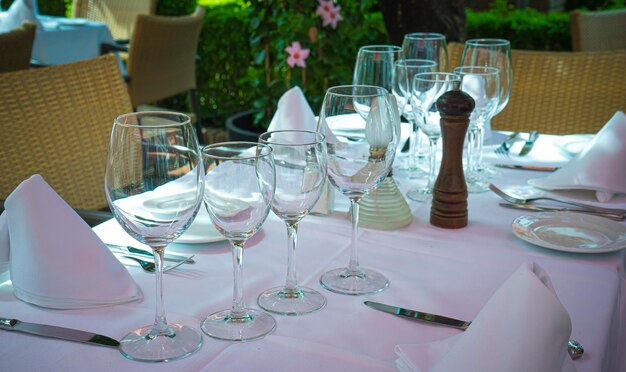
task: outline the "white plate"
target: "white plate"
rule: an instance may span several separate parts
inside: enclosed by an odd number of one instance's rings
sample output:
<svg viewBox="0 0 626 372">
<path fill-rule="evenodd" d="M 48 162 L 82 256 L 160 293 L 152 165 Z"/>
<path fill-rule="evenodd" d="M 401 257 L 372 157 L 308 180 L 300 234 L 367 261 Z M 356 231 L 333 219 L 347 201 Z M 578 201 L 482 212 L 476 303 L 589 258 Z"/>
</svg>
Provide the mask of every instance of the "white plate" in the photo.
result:
<svg viewBox="0 0 626 372">
<path fill-rule="evenodd" d="M 512 222 L 512 229 L 515 235 L 527 242 L 547 248 L 566 252 L 583 253 L 603 253 L 616 251 L 626 248 L 626 226 L 605 218 L 578 213 L 564 212 L 546 212 L 519 217 Z"/>
<path fill-rule="evenodd" d="M 226 238 L 217 231 L 212 222 L 204 206 L 201 207 L 196 218 L 189 228 L 174 242 L 177 243 L 190 243 L 194 244 L 201 243 L 208 243 L 226 240 Z"/>
<path fill-rule="evenodd" d="M 571 157 L 575 156 L 582 151 L 585 147 L 596 135 L 590 134 L 580 134 L 578 135 L 569 135 L 563 136 L 555 140 L 554 145 L 559 148 L 562 152 Z"/>
<path fill-rule="evenodd" d="M 57 21 L 59 25 L 70 26 L 83 26 L 87 24 L 89 22 L 85 19 L 81 18 L 61 18 L 63 19 L 58 19 Z"/>
</svg>

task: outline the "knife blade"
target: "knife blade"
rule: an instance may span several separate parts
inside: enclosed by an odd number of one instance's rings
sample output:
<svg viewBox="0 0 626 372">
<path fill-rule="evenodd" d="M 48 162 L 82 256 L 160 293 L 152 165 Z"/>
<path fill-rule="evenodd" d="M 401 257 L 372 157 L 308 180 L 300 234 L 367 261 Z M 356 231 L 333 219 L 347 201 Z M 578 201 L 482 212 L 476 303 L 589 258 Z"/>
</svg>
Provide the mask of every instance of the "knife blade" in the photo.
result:
<svg viewBox="0 0 626 372">
<path fill-rule="evenodd" d="M 507 208 L 516 209 L 535 211 L 542 212 L 568 212 L 581 213 L 603 217 L 611 219 L 617 221 L 624 221 L 626 217 L 625 215 L 599 211 L 570 208 L 561 208 L 545 207 L 541 206 L 524 204 L 508 203 L 499 203 L 499 205 Z"/>
<path fill-rule="evenodd" d="M 439 315 L 416 311 L 371 301 L 365 301 L 364 304 L 374 309 L 413 320 L 418 320 L 450 326 L 464 330 L 472 323 L 469 321 L 465 321 Z"/>
<path fill-rule="evenodd" d="M 153 252 L 132 246 L 118 245 L 106 243 L 105 244 L 111 251 L 116 252 L 127 254 L 135 255 L 139 255 L 145 257 L 152 258 L 154 257 Z M 186 259 L 185 263 L 194 264 L 195 262 L 194 260 L 185 256 L 174 253 L 164 252 L 164 260 L 169 261 L 180 261 Z"/>
<path fill-rule="evenodd" d="M 35 335 L 72 341 L 92 344 L 104 346 L 119 347 L 120 343 L 115 339 L 102 335 L 84 331 L 68 328 L 50 325 L 24 322 L 17 319 L 0 318 L 0 329 L 11 331 L 15 331 Z"/>
<path fill-rule="evenodd" d="M 528 154 L 532 149 L 535 143 L 539 136 L 539 133 L 536 131 L 530 131 L 528 137 L 519 154 L 519 156 L 524 156 Z"/>
<path fill-rule="evenodd" d="M 523 170 L 544 171 L 551 171 L 549 172 L 555 171 L 559 169 L 559 167 L 545 166 L 520 165 L 504 164 L 493 164 L 497 167 L 501 168 L 516 169 Z"/>
</svg>

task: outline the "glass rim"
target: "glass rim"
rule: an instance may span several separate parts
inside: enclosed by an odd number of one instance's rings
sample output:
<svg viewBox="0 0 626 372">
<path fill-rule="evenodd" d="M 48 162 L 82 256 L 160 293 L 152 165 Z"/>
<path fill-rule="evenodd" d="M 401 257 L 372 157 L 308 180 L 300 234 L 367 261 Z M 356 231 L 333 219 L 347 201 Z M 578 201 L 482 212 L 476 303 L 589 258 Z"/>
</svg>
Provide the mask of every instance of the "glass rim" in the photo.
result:
<svg viewBox="0 0 626 372">
<path fill-rule="evenodd" d="M 457 81 L 461 81 L 461 77 L 459 74 L 447 72 L 421 72 L 423 73 L 418 73 L 413 76 L 413 82 L 419 78 L 419 80 L 429 82 L 448 81 L 452 82 Z M 441 76 L 450 77 L 450 80 L 445 79 L 431 78 L 424 78 L 427 76 Z"/>
<path fill-rule="evenodd" d="M 417 64 L 413 64 L 413 65 L 409 64 L 409 62 L 418 62 L 416 61 L 423 62 L 428 62 L 423 65 L 419 65 L 419 67 L 428 67 L 428 65 L 433 66 L 437 66 L 438 64 L 437 62 L 433 60 L 423 59 L 409 58 L 411 59 L 399 59 L 395 61 L 396 66 L 397 65 L 404 66 L 412 66 L 410 67 L 418 66 Z"/>
<path fill-rule="evenodd" d="M 389 91 L 383 87 L 371 85 L 365 85 L 353 84 L 351 85 L 342 85 L 329 87 L 326 91 L 326 95 L 330 94 L 335 96 L 348 97 L 359 98 L 376 97 L 381 96 L 382 93 L 389 94 Z M 344 90 L 353 89 L 356 88 L 368 88 L 379 93 L 363 94 L 354 94 L 342 93 L 337 91 Z"/>
<path fill-rule="evenodd" d="M 404 39 L 414 39 L 435 40 L 440 40 L 444 39 L 445 41 L 445 35 L 440 33 L 432 32 L 412 32 L 404 35 Z"/>
<path fill-rule="evenodd" d="M 282 130 L 268 131 L 264 132 L 259 135 L 259 141 L 263 141 L 262 144 L 274 145 L 287 146 L 305 146 L 316 145 L 325 141 L 325 135 L 319 132 L 310 130 L 301 130 L 291 129 L 289 130 Z M 266 139 L 262 139 L 263 136 L 268 136 L 272 134 L 279 133 L 288 133 L 286 132 L 296 133 L 300 133 L 311 134 L 315 135 L 316 140 L 312 142 L 306 141 L 298 141 L 297 143 L 289 142 L 270 142 Z"/>
<path fill-rule="evenodd" d="M 177 112 L 169 111 L 156 111 L 148 111 L 132 112 L 119 115 L 114 119 L 114 124 L 127 127 L 135 127 L 144 129 L 153 128 L 170 127 L 174 127 L 183 126 L 191 123 L 191 118 L 186 114 Z M 163 116 L 180 117 L 185 120 L 178 122 L 173 121 L 169 123 L 157 124 L 149 124 L 129 123 L 123 122 L 124 119 L 132 117 L 146 117 L 149 116 Z"/>
<path fill-rule="evenodd" d="M 476 38 L 472 39 L 466 40 L 465 44 L 468 45 L 476 45 L 497 46 L 510 46 L 510 41 L 506 39 L 494 38 Z"/>
<path fill-rule="evenodd" d="M 372 44 L 374 45 L 369 45 L 361 46 L 359 49 L 359 53 L 362 52 L 372 53 L 391 52 L 402 52 L 402 47 L 394 45 L 388 44 Z"/>
<path fill-rule="evenodd" d="M 457 74 L 466 74 L 483 75 L 487 75 L 500 74 L 500 69 L 496 68 L 497 67 L 483 66 L 473 66 L 470 65 L 466 66 L 460 66 L 453 68 L 453 72 Z M 469 70 L 481 70 L 483 71 L 471 72 L 458 72 L 466 69 Z"/>
<path fill-rule="evenodd" d="M 269 145 L 257 142 L 245 141 L 227 141 L 225 142 L 220 142 L 207 145 L 202 148 L 201 153 L 202 157 L 209 157 L 214 159 L 225 160 L 248 160 L 259 159 L 264 158 L 272 154 L 273 150 Z M 225 147 L 229 146 L 234 147 L 240 146 L 242 145 L 246 145 L 250 148 L 256 147 L 256 148 L 260 147 L 264 148 L 268 152 L 259 154 L 252 154 L 244 156 L 221 156 L 208 153 L 207 154 L 207 150 L 211 150 L 220 147 Z"/>
</svg>

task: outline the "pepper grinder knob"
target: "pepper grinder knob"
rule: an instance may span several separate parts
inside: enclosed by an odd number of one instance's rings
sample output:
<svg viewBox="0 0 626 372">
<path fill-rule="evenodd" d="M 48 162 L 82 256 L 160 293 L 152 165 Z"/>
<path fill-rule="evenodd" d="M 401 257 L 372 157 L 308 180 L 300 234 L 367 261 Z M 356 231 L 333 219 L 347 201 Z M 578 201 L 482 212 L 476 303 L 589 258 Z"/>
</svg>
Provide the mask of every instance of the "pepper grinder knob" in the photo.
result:
<svg viewBox="0 0 626 372">
<path fill-rule="evenodd" d="M 469 123 L 469 117 L 475 106 L 475 102 L 470 95 L 459 90 L 459 84 L 455 84 L 454 90 L 442 94 L 436 104 L 441 117 L 440 121 L 442 138 L 443 154 L 439 174 L 434 187 L 430 218 L 430 223 L 435 226 L 446 228 L 458 228 L 465 227 L 468 222 L 468 216 L 467 199 L 468 195 L 466 182 L 464 177 L 462 160 L 463 156 L 463 147 Z"/>
</svg>

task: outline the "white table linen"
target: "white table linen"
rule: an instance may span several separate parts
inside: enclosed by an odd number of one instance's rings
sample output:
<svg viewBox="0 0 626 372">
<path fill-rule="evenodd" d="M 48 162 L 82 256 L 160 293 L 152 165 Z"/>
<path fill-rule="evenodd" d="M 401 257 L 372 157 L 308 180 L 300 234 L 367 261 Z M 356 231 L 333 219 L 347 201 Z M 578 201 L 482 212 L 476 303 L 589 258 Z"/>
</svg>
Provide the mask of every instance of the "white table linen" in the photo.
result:
<svg viewBox="0 0 626 372">
<path fill-rule="evenodd" d="M 136 370 L 243 370 L 287 370 L 316 371 L 328 369 L 349 371 L 394 369 L 396 345 L 435 341 L 459 334 L 460 330 L 404 319 L 370 309 L 362 301 L 369 300 L 470 320 L 474 319 L 491 296 L 521 264 L 533 260 L 550 275 L 554 289 L 572 321 L 572 338 L 582 342 L 585 355 L 574 363 L 579 371 L 608 371 L 623 370 L 626 329 L 626 291 L 624 251 L 594 255 L 580 255 L 549 250 L 526 243 L 512 235 L 510 224 L 514 218 L 527 212 L 498 207 L 501 198 L 491 193 L 469 195 L 469 226 L 455 231 L 429 225 L 430 204 L 410 202 L 415 221 L 405 228 L 393 231 L 360 230 L 359 249 L 361 265 L 382 271 L 390 281 L 390 287 L 378 294 L 363 296 L 345 296 L 322 290 L 328 301 L 327 307 L 317 312 L 299 317 L 275 316 L 278 329 L 264 339 L 247 343 L 222 342 L 205 336 L 202 348 L 188 358 L 164 364 L 143 364 L 124 359 L 117 350 L 0 331 L 0 359 L 8 370 L 32 370 L 44 365 L 47 369 Z M 206 315 L 230 306 L 232 298 L 232 260 L 228 241 L 206 244 L 171 244 L 170 251 L 195 254 L 196 264 L 183 266 L 166 274 L 164 279 L 165 305 L 169 319 L 198 327 Z M 154 276 L 131 266 L 129 270 L 145 294 L 145 300 L 102 309 L 45 311 L 17 300 L 9 283 L 0 284 L 0 316 L 90 330 L 120 339 L 129 331 L 152 322 L 155 301 Z M 319 288 L 318 280 L 322 273 L 348 260 L 351 229 L 344 211 L 328 217 L 308 216 L 299 227 L 298 271 L 301 284 Z M 245 269 L 243 285 L 247 304 L 256 307 L 255 297 L 265 289 L 283 283 L 286 267 L 284 223 L 272 214 L 244 250 Z M 530 162 L 543 158 L 561 165 L 568 159 L 549 147 L 554 136 L 541 136 L 535 149 L 523 161 Z M 505 184 L 522 184 L 543 173 L 503 169 L 498 182 Z M 123 241 L 112 220 L 95 228 L 96 233 L 107 242 Z M 626 199 L 613 199 L 610 205 L 624 208 Z M 400 179 L 402 189 L 412 188 L 411 181 Z M 542 148 L 550 150 L 541 156 Z M 494 133 L 495 142 L 501 138 Z"/>
</svg>

